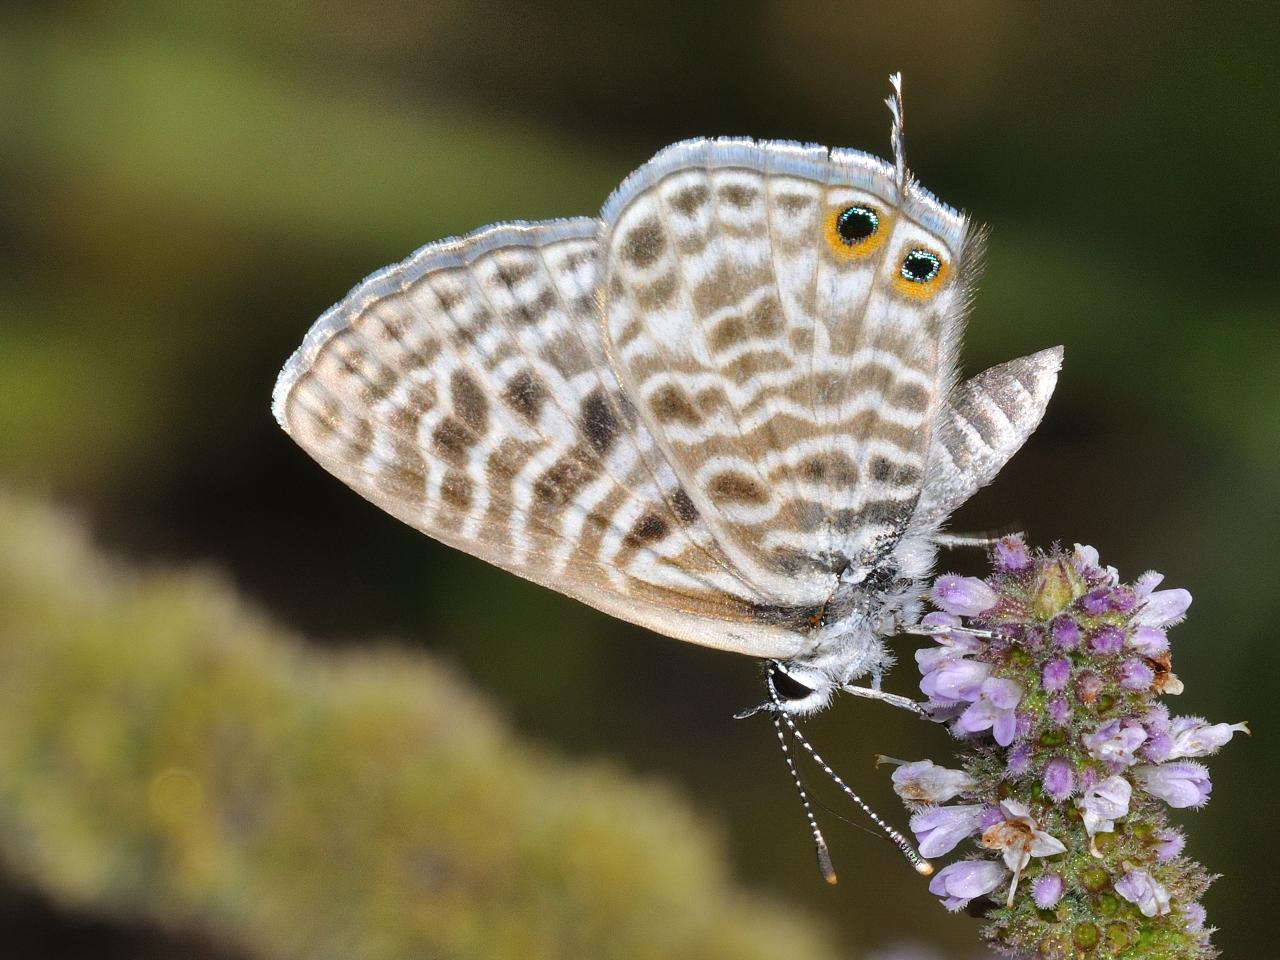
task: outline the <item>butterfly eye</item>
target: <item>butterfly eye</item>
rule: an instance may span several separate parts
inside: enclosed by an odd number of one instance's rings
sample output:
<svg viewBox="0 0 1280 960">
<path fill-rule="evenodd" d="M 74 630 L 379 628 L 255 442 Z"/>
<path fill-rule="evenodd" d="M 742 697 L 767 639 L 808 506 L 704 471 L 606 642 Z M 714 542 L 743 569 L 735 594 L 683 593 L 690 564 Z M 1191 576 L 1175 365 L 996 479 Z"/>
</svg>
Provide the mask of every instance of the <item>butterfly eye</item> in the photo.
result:
<svg viewBox="0 0 1280 960">
<path fill-rule="evenodd" d="M 903 279 L 915 283 L 927 283 L 937 277 L 941 271 L 942 265 L 940 259 L 931 252 L 921 249 L 914 249 L 904 258 L 900 270 L 900 274 Z"/>
<path fill-rule="evenodd" d="M 803 684 L 786 672 L 779 668 L 772 673 L 772 681 L 778 693 L 784 700 L 793 701 L 803 700 L 813 694 L 814 690 Z"/>
<path fill-rule="evenodd" d="M 861 243 L 873 235 L 878 230 L 880 218 L 876 211 L 868 207 L 855 205 L 847 208 L 838 215 L 836 223 L 836 231 L 842 242 L 850 246 Z"/>
</svg>

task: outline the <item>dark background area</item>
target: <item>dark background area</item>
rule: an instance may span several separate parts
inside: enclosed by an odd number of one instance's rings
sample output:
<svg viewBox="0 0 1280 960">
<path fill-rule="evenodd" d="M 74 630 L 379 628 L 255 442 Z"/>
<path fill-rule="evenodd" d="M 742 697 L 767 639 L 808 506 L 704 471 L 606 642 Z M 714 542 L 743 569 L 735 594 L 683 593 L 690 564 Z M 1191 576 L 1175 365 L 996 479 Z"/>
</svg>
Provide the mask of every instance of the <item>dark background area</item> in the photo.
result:
<svg viewBox="0 0 1280 960">
<path fill-rule="evenodd" d="M 448 657 L 526 733 L 573 756 L 608 756 L 632 771 L 675 782 L 720 829 L 739 877 L 838 926 L 856 952 L 913 934 L 960 952 L 973 944 L 976 922 L 945 914 L 889 846 L 832 821 L 829 832 L 843 883 L 831 890 L 817 880 L 800 815 L 768 724 L 729 718 L 760 695 L 754 663 L 646 634 L 434 543 L 383 515 L 322 472 L 274 426 L 267 406 L 275 373 L 312 320 L 364 275 L 426 242 L 496 220 L 591 214 L 626 173 L 664 144 L 693 135 L 741 134 L 822 142 L 888 153 L 887 75 L 905 74 L 908 162 L 927 188 L 991 226 L 992 240 L 962 359 L 966 373 L 1056 343 L 1066 344 L 1065 370 L 1043 426 L 1003 473 L 955 517 L 955 530 L 1025 529 L 1034 542 L 1090 542 L 1129 579 L 1153 566 L 1195 595 L 1190 621 L 1173 633 L 1175 667 L 1187 686 L 1176 711 L 1251 723 L 1255 733 L 1212 762 L 1216 791 L 1206 810 L 1182 815 L 1193 855 L 1223 876 L 1205 899 L 1224 956 L 1264 956 L 1270 942 L 1276 743 L 1280 422 L 1278 40 L 1276 8 L 1262 4 L 862 4 L 813 2 L 506 2 L 155 2 L 63 3 L 0 12 L 0 480 L 83 510 L 102 544 L 135 559 L 216 566 L 274 615 L 335 647 L 377 635 Z M 115 956 L 196 955 L 207 948 L 178 936 L 56 910 L 13 878 L 0 894 L 0 941 L 24 944 L 25 957 Z M 813 741 L 891 821 L 905 820 L 873 755 L 944 758 L 947 735 L 872 704 L 844 701 L 809 725 Z M 912 643 L 901 642 L 905 664 L 888 686 L 910 693 Z M 981 557 L 951 554 L 943 567 L 978 573 Z"/>
</svg>

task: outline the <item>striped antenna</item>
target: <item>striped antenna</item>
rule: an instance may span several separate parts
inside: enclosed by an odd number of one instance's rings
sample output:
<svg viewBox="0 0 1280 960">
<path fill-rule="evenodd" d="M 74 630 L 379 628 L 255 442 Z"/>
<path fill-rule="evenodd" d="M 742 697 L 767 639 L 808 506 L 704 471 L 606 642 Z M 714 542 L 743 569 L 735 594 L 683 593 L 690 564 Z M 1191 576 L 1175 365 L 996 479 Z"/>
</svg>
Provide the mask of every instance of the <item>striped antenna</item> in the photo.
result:
<svg viewBox="0 0 1280 960">
<path fill-rule="evenodd" d="M 905 192 L 907 178 L 905 160 L 905 147 L 904 134 L 905 116 L 902 89 L 902 81 L 901 72 L 891 74 L 890 81 L 894 93 L 885 101 L 892 115 L 891 141 L 894 155 L 897 184 L 900 192 Z"/>
<path fill-rule="evenodd" d="M 899 849 L 920 875 L 929 876 L 934 872 L 932 864 L 918 853 L 912 844 L 898 831 L 890 826 L 871 809 L 866 803 L 830 766 L 806 739 L 790 716 L 783 708 L 782 700 L 775 687 L 773 677 L 775 668 L 771 665 L 766 671 L 766 685 L 775 706 L 775 727 L 780 721 L 785 724 L 792 736 L 831 780 L 864 812 Z M 819 843 L 819 861 L 821 866 L 825 851 L 825 847 L 812 816 L 807 798 L 801 788 L 802 799 Z M 779 727 L 779 738 L 794 774 L 794 765 Z M 799 787 L 799 779 L 796 775 L 796 782 Z"/>
<path fill-rule="evenodd" d="M 803 784 L 786 740 L 782 724 L 775 713 L 773 720 L 777 737 L 790 773 L 801 800 L 806 818 L 809 824 L 814 842 L 818 866 L 825 881 L 832 886 L 838 881 L 825 840 L 818 825 L 807 793 Z"/>
</svg>

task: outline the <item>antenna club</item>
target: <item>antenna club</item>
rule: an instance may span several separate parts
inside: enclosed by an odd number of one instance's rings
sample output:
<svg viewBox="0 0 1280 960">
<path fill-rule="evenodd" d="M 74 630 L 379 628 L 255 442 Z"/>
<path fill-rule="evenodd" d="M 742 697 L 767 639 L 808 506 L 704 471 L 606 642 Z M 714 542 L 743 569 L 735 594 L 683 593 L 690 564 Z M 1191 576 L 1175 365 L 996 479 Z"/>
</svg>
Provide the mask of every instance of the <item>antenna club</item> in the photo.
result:
<svg viewBox="0 0 1280 960">
<path fill-rule="evenodd" d="M 833 886 L 838 884 L 838 877 L 831 861 L 828 849 L 823 841 L 816 846 L 816 852 L 819 869 L 826 883 Z"/>
<path fill-rule="evenodd" d="M 934 869 L 931 863 L 926 860 L 922 860 L 915 864 L 915 868 L 918 873 L 923 876 L 930 876 L 934 873 Z"/>
</svg>

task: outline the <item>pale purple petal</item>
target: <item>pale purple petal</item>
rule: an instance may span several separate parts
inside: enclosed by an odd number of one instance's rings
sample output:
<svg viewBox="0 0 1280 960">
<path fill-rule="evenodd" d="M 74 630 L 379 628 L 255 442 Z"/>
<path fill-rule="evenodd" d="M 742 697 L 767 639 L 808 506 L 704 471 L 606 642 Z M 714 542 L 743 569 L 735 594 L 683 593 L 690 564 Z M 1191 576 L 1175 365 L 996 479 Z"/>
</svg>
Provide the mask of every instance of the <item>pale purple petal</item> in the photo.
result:
<svg viewBox="0 0 1280 960">
<path fill-rule="evenodd" d="M 1078 544 L 1074 544 L 1073 563 L 1078 573 L 1085 574 L 1091 572 L 1095 572 L 1100 569 L 1100 557 L 1097 549 L 1088 545 Z"/>
<path fill-rule="evenodd" d="M 1147 657 L 1155 658 L 1168 651 L 1169 643 L 1165 632 L 1157 627 L 1149 626 L 1138 626 L 1130 636 L 1128 642 L 1130 648 Z"/>
<path fill-rule="evenodd" d="M 1164 801 L 1174 808 L 1198 808 L 1206 803 L 1212 791 L 1212 786 L 1207 769 L 1201 764 L 1185 761 L 1154 765 L 1142 765 L 1134 768 L 1132 772 L 1139 785 L 1148 792 Z"/>
<path fill-rule="evenodd" d="M 1146 739 L 1147 735 L 1141 725 L 1133 721 L 1127 721 L 1122 725 L 1118 719 L 1105 724 L 1092 734 L 1085 735 L 1082 740 L 1087 750 L 1094 758 L 1115 766 L 1128 766 L 1135 762 L 1135 752 Z"/>
<path fill-rule="evenodd" d="M 962 622 L 960 618 L 951 614 L 940 611 L 932 611 L 925 615 L 921 620 L 922 625 L 929 627 L 956 627 L 960 626 Z"/>
<path fill-rule="evenodd" d="M 1154 571 L 1148 571 L 1140 576 L 1134 583 L 1133 587 L 1136 595 L 1140 598 L 1144 598 L 1150 595 L 1164 580 L 1164 575 Z"/>
<path fill-rule="evenodd" d="M 968 706 L 955 722 L 955 733 L 976 733 L 990 729 L 995 721 L 996 714 L 999 712 L 990 701 L 983 698 Z"/>
<path fill-rule="evenodd" d="M 943 702 L 971 701 L 977 699 L 983 682 L 989 677 L 992 669 L 990 664 L 955 658 L 940 663 L 921 680 L 920 688 L 931 699 Z"/>
<path fill-rule="evenodd" d="M 1003 747 L 1009 746 L 1015 738 L 1017 733 L 1017 720 L 1015 710 L 997 710 L 992 725 L 992 736 L 996 743 Z"/>
<path fill-rule="evenodd" d="M 1167 890 L 1145 870 L 1132 870 L 1114 884 L 1115 892 L 1126 900 L 1137 905 L 1141 913 L 1148 918 L 1170 913 L 1170 900 Z"/>
<path fill-rule="evenodd" d="M 914 655 L 918 668 L 922 674 L 928 674 L 949 661 L 958 660 L 958 655 L 955 649 L 949 646 L 939 646 L 935 647 L 924 647 L 917 650 Z"/>
<path fill-rule="evenodd" d="M 995 591 L 981 579 L 970 577 L 961 577 L 954 575 L 946 575 L 937 579 L 931 593 L 931 597 L 935 604 L 943 610 L 950 613 L 963 616 L 975 616 L 988 610 L 997 604 L 998 597 Z"/>
<path fill-rule="evenodd" d="M 992 826 L 1005 821 L 1006 817 L 1004 812 L 999 806 L 993 806 L 985 808 L 980 819 L 980 828 L 984 831 Z"/>
<path fill-rule="evenodd" d="M 1108 778 L 1086 789 L 1077 804 L 1082 813 L 1083 821 L 1089 837 L 1098 833 L 1114 831 L 1114 821 L 1127 816 L 1133 788 L 1125 778 L 1117 775 Z"/>
<path fill-rule="evenodd" d="M 973 789 L 976 783 L 972 777 L 963 771 L 949 769 L 937 766 L 931 760 L 923 760 L 899 766 L 891 776 L 895 792 L 904 799 L 916 802 L 943 803 L 968 790 Z"/>
<path fill-rule="evenodd" d="M 1149 706 L 1142 718 L 1142 722 L 1149 734 L 1166 733 L 1170 730 L 1171 721 L 1168 709 L 1164 705 L 1157 702 Z"/>
<path fill-rule="evenodd" d="M 1166 862 L 1180 855 L 1185 847 L 1186 839 L 1184 834 L 1174 829 L 1168 829 L 1157 832 L 1156 837 L 1155 853 L 1157 861 Z"/>
<path fill-rule="evenodd" d="M 1033 899 L 1039 909 L 1049 909 L 1053 907 L 1060 901 L 1065 889 L 1065 885 L 1062 876 L 1056 873 L 1050 872 L 1037 877 L 1032 886 Z"/>
<path fill-rule="evenodd" d="M 981 689 L 981 695 L 988 699 L 998 708 L 1002 710 L 1009 710 L 1016 707 L 1021 701 L 1023 696 L 1023 691 L 1021 687 L 1016 681 L 1005 678 L 991 678 L 983 682 Z"/>
<path fill-rule="evenodd" d="M 1232 739 L 1236 732 L 1250 733 L 1246 723 L 1229 724 L 1225 723 L 1211 724 L 1202 719 L 1193 717 L 1180 717 L 1172 722 L 1169 733 L 1172 743 L 1167 758 L 1174 759 L 1206 756 L 1215 752 Z"/>
<path fill-rule="evenodd" d="M 995 546 L 995 566 L 1002 571 L 1013 572 L 1024 570 L 1031 565 L 1031 558 L 1025 543 L 1021 537 L 1011 535 L 999 539 Z"/>
<path fill-rule="evenodd" d="M 1184 928 L 1189 932 L 1197 933 L 1203 930 L 1207 917 L 1205 909 L 1201 904 L 1193 902 L 1182 906 L 1179 911 L 1184 919 Z"/>
<path fill-rule="evenodd" d="M 916 835 L 920 854 L 925 857 L 937 857 L 950 852 L 960 841 L 977 832 L 983 806 L 976 804 L 933 807 L 910 817 L 910 828 Z"/>
<path fill-rule="evenodd" d="M 930 892 L 943 899 L 943 904 L 950 912 L 962 909 L 971 899 L 988 894 L 1002 883 L 1008 874 L 1001 864 L 988 860 L 962 860 L 946 866 L 934 876 L 929 885 Z"/>
<path fill-rule="evenodd" d="M 1168 733 L 1156 733 L 1150 735 L 1138 752 L 1142 758 L 1152 763 L 1160 763 L 1169 758 L 1169 754 L 1172 749 L 1172 741 Z"/>
<path fill-rule="evenodd" d="M 1015 681 L 993 678 L 983 682 L 980 698 L 961 714 L 956 723 L 956 732 L 971 733 L 991 729 L 994 738 L 1000 746 L 1007 746 L 1012 743 L 1017 730 L 1016 706 L 1022 696 L 1022 690 Z M 1000 703 L 1011 704 L 1001 708 Z"/>
<path fill-rule="evenodd" d="M 960 618 L 948 613 L 934 611 L 925 615 L 921 620 L 921 625 L 937 632 L 932 635 L 938 643 L 962 652 L 956 655 L 975 652 L 982 649 L 983 644 L 978 638 L 962 633 L 951 631 L 962 624 Z"/>
<path fill-rule="evenodd" d="M 1157 591 L 1148 595 L 1145 601 L 1133 617 L 1133 622 L 1141 626 L 1163 627 L 1180 621 L 1184 616 L 1192 601 L 1191 595 L 1186 589 L 1178 588 L 1169 590 Z"/>
<path fill-rule="evenodd" d="M 1113 585 L 1119 581 L 1118 573 L 1114 567 L 1101 567 L 1098 551 L 1094 547 L 1075 544 L 1073 560 L 1075 569 L 1084 576 L 1094 578 L 1102 578 L 1108 583 Z"/>
<path fill-rule="evenodd" d="M 1119 673 L 1119 683 L 1122 688 L 1137 692 L 1145 691 L 1151 687 L 1155 677 L 1154 670 L 1141 660 L 1129 659 L 1122 664 Z"/>
</svg>

